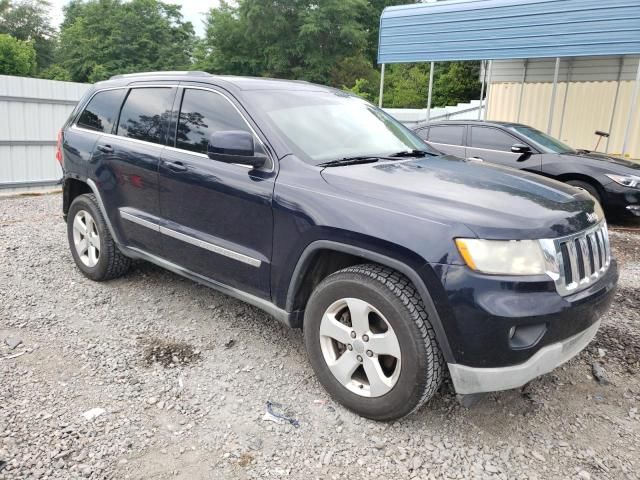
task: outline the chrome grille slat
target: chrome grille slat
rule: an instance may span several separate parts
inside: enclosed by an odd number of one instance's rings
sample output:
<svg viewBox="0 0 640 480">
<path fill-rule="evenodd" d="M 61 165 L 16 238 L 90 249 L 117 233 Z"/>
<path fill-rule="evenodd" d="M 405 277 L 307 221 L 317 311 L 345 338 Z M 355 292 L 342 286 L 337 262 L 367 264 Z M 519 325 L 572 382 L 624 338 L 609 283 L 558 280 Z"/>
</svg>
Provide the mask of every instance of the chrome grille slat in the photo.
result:
<svg viewBox="0 0 640 480">
<path fill-rule="evenodd" d="M 581 252 L 582 270 L 584 273 L 582 276 L 581 281 L 588 280 L 591 275 L 591 269 L 589 252 L 587 244 L 587 240 L 586 236 L 578 238 L 578 242 L 580 246 Z"/>
<path fill-rule="evenodd" d="M 596 282 L 608 269 L 611 261 L 611 253 L 606 222 L 601 222 L 600 224 L 577 234 L 553 240 L 555 246 L 556 256 L 559 265 L 563 265 L 566 268 L 561 268 L 558 278 L 554 279 L 558 292 L 562 295 L 568 295 L 581 290 Z"/>
</svg>

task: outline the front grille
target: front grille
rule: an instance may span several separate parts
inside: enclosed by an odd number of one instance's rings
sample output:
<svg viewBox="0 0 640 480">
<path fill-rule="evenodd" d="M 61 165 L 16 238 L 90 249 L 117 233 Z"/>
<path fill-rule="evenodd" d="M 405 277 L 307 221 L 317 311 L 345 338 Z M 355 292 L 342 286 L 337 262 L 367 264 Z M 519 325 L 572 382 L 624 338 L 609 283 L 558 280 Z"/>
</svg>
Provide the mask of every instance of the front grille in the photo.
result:
<svg viewBox="0 0 640 480">
<path fill-rule="evenodd" d="M 606 222 L 602 222 L 590 229 L 571 236 L 553 240 L 559 269 L 559 277 L 556 281 L 556 285 L 560 294 L 567 295 L 581 290 L 596 282 L 608 269 L 611 261 L 611 253 Z"/>
</svg>

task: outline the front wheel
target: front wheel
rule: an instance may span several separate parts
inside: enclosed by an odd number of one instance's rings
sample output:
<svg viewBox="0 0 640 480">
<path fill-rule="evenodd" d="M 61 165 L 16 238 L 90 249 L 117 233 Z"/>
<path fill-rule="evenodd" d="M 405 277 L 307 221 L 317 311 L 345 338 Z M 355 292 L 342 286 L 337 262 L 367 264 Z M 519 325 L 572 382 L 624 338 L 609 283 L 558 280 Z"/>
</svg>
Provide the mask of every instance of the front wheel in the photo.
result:
<svg viewBox="0 0 640 480">
<path fill-rule="evenodd" d="M 338 402 L 364 417 L 384 421 L 400 418 L 416 410 L 435 394 L 441 383 L 444 370 L 444 361 L 420 296 L 407 278 L 395 271 L 378 265 L 369 264 L 345 268 L 325 278 L 313 292 L 306 307 L 304 322 L 304 338 L 311 364 L 322 385 Z"/>
</svg>

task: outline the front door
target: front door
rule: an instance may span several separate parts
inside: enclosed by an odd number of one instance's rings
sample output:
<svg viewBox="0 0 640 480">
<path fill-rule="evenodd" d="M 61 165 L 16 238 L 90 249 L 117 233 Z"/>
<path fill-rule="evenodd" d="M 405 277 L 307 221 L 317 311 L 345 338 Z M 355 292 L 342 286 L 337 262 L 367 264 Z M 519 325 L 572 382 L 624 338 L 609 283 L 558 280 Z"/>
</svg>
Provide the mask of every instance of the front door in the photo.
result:
<svg viewBox="0 0 640 480">
<path fill-rule="evenodd" d="M 474 126 L 470 126 L 469 131 L 468 146 L 466 150 L 466 158 L 494 163 L 510 167 L 539 173 L 541 166 L 541 159 L 539 154 L 535 153 L 523 155 L 519 153 L 513 153 L 511 149 L 513 145 L 523 143 L 521 140 L 504 131 L 494 127 Z"/>
<path fill-rule="evenodd" d="M 163 257 L 191 271 L 228 286 L 237 288 L 263 298 L 270 299 L 270 268 L 273 221 L 271 206 L 275 177 L 274 166 L 270 161 L 261 169 L 253 170 L 245 166 L 224 163 L 210 159 L 207 155 L 208 140 L 213 132 L 228 130 L 244 130 L 254 134 L 256 147 L 261 148 L 260 140 L 229 98 L 221 92 L 207 89 L 185 87 L 179 90 L 179 113 L 171 148 L 165 149 L 159 171 L 160 207 L 164 225 L 161 230 L 163 242 Z"/>
</svg>

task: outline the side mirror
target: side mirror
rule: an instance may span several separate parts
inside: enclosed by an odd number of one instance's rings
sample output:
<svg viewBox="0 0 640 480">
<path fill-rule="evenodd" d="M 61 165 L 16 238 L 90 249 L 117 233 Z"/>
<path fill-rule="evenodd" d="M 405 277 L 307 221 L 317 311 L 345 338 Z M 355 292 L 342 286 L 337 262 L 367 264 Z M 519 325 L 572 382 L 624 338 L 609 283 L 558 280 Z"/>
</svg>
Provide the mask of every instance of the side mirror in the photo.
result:
<svg viewBox="0 0 640 480">
<path fill-rule="evenodd" d="M 511 151 L 512 153 L 523 154 L 527 154 L 531 153 L 531 149 L 529 146 L 522 144 L 515 144 L 511 147 Z"/>
<path fill-rule="evenodd" d="M 232 163 L 245 165 L 249 165 L 255 168 L 263 166 L 266 160 L 265 156 L 260 154 L 256 154 L 254 144 L 254 139 L 251 133 L 244 131 L 229 130 L 214 132 L 210 137 L 207 151 L 210 159 L 220 161 L 226 163 Z"/>
</svg>

